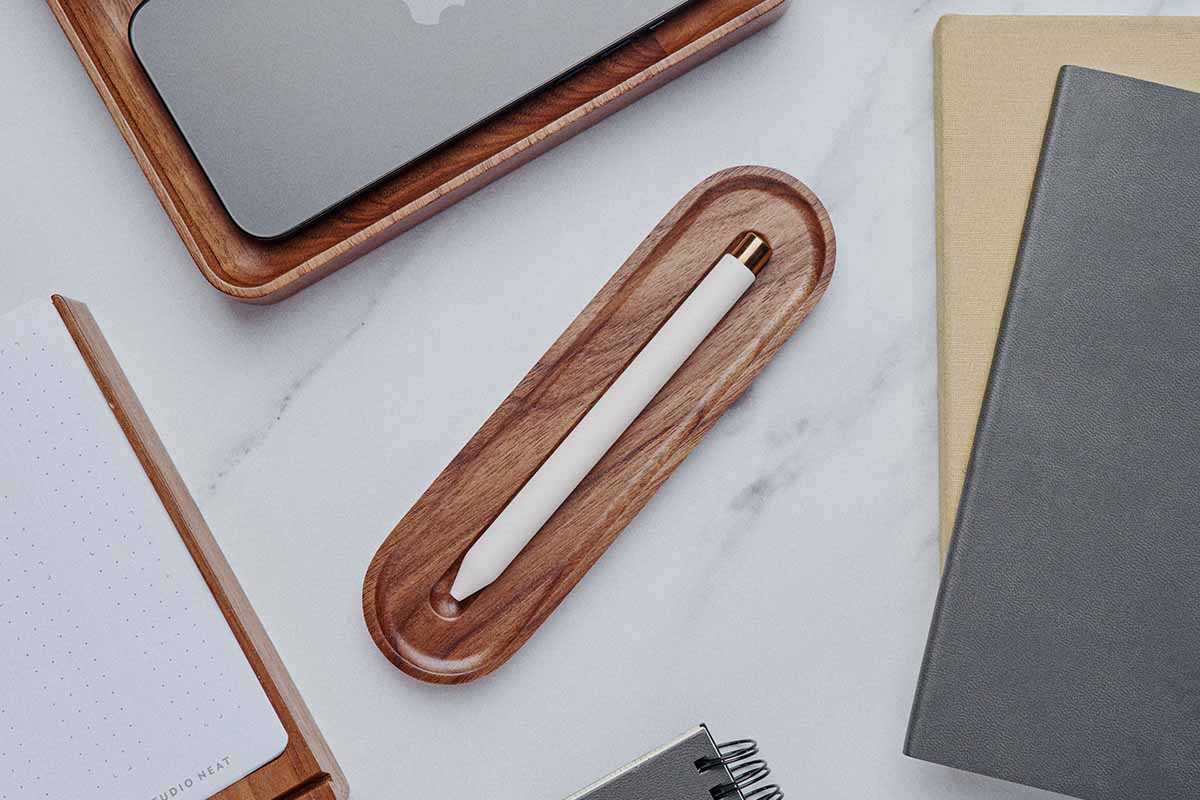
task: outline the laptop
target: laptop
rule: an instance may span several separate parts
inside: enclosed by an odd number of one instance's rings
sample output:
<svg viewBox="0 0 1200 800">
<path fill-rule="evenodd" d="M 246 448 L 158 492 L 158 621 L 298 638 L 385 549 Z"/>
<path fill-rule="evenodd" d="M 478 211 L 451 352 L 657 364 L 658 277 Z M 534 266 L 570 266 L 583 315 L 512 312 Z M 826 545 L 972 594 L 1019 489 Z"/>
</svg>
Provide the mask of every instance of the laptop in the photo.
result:
<svg viewBox="0 0 1200 800">
<path fill-rule="evenodd" d="M 678 0 L 267 0 L 146 0 L 135 12 L 128 31 L 134 51 L 231 218 L 248 235 L 265 240 L 285 236 L 375 184 L 426 153 L 658 23 L 685 3 Z"/>
</svg>

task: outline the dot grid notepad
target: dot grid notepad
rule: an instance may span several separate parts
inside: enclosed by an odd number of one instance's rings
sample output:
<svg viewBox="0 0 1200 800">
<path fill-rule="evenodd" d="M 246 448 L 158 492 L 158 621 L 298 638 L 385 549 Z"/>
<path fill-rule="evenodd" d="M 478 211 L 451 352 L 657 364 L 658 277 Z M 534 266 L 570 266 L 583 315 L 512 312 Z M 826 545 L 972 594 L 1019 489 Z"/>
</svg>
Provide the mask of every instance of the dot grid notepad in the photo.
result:
<svg viewBox="0 0 1200 800">
<path fill-rule="evenodd" d="M 198 568 L 51 301 L 39 301 L 0 318 L 0 642 L 0 800 L 207 799 L 276 758 L 287 746 L 287 734 Z"/>
</svg>

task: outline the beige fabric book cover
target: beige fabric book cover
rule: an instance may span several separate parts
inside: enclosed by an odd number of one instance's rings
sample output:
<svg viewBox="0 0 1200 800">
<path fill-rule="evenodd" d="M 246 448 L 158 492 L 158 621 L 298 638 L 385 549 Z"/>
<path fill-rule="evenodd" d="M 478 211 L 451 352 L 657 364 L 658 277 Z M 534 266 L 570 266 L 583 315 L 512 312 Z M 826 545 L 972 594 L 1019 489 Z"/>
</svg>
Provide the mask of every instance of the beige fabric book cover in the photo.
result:
<svg viewBox="0 0 1200 800">
<path fill-rule="evenodd" d="M 951 16 L 941 18 L 934 35 L 939 375 L 940 523 L 942 558 L 950 538 L 1021 233 L 1058 72 L 1066 64 L 1089 67 L 1200 91 L 1200 17 L 1109 17 Z"/>
</svg>

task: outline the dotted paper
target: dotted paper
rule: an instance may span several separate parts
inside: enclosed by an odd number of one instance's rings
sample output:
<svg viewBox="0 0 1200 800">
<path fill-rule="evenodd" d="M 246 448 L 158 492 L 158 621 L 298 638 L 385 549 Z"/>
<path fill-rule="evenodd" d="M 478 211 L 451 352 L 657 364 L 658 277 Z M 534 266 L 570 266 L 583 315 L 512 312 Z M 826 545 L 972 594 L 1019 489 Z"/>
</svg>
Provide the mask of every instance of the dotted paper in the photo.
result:
<svg viewBox="0 0 1200 800">
<path fill-rule="evenodd" d="M 228 625 L 52 303 L 35 301 L 0 319 L 0 800 L 205 800 L 278 756 L 286 745 L 286 734 Z"/>
</svg>

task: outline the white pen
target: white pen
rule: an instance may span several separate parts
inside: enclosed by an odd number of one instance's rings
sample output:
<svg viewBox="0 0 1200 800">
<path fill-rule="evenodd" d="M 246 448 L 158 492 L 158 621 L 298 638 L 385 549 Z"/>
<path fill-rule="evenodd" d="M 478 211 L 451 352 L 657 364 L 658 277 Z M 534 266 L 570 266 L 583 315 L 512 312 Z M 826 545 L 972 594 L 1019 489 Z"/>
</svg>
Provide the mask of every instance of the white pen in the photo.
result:
<svg viewBox="0 0 1200 800">
<path fill-rule="evenodd" d="M 754 282 L 757 274 L 770 258 L 771 248 L 760 235 L 750 232 L 742 235 L 711 269 L 624 370 L 469 549 L 449 592 L 459 602 L 494 582 L 523 549 Z"/>
</svg>

